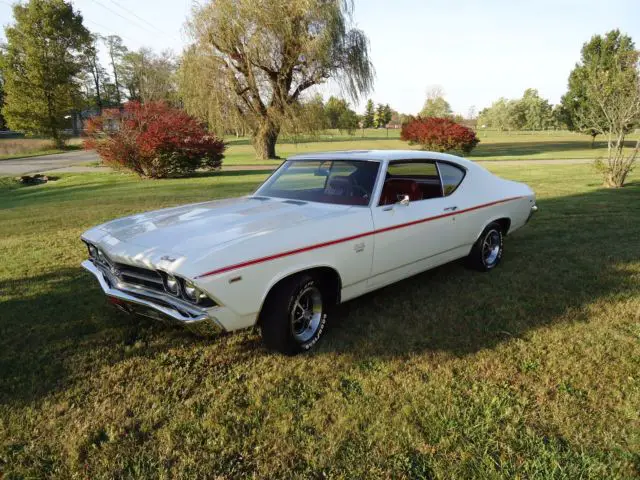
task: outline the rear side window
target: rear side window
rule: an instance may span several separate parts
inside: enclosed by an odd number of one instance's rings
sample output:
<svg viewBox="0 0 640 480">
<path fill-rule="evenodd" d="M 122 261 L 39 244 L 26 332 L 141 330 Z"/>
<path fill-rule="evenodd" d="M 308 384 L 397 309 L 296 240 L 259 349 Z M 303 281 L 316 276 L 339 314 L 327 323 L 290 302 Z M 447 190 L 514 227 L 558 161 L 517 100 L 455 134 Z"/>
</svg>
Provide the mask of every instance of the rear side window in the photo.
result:
<svg viewBox="0 0 640 480">
<path fill-rule="evenodd" d="M 413 162 L 409 163 L 391 163 L 388 167 L 388 175 L 395 177 L 403 177 L 407 178 L 418 177 L 429 177 L 437 179 L 438 175 L 438 172 L 434 163 L 420 162 Z"/>
<path fill-rule="evenodd" d="M 438 167 L 440 174 L 444 195 L 447 196 L 453 193 L 458 187 L 462 181 L 466 173 L 462 169 L 447 163 L 438 162 Z"/>
</svg>

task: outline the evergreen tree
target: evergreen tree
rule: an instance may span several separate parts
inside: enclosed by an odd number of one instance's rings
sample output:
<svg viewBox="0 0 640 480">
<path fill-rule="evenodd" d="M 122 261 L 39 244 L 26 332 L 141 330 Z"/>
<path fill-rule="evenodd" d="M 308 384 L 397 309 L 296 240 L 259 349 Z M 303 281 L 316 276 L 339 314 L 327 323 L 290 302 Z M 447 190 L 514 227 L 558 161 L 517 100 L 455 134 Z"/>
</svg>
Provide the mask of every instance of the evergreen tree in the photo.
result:
<svg viewBox="0 0 640 480">
<path fill-rule="evenodd" d="M 365 112 L 363 118 L 363 128 L 372 128 L 374 125 L 375 115 L 375 111 L 374 102 L 370 99 L 366 102 Z"/>
</svg>

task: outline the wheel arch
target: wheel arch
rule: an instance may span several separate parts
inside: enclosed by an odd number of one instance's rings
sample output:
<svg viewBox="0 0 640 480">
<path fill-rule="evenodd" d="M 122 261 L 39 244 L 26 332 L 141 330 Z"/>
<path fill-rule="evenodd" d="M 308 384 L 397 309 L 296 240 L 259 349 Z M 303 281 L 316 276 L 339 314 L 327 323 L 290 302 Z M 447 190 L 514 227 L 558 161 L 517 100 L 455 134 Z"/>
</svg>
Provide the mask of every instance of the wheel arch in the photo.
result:
<svg viewBox="0 0 640 480">
<path fill-rule="evenodd" d="M 489 224 L 493 223 L 498 223 L 501 227 L 501 233 L 505 236 L 507 235 L 511 226 L 511 221 L 510 217 L 503 215 L 499 215 L 494 218 L 490 218 L 489 220 L 482 224 L 481 228 L 476 234 L 475 239 L 477 240 L 482 234 Z"/>
<path fill-rule="evenodd" d="M 505 237 L 507 235 L 510 229 L 511 225 L 511 219 L 508 217 L 503 217 L 495 219 L 488 223 L 492 223 L 494 222 L 498 223 L 501 227 L 502 231 L 502 233 Z"/>
<path fill-rule="evenodd" d="M 319 277 L 321 282 L 325 285 L 330 286 L 330 293 L 332 296 L 331 303 L 336 305 L 340 303 L 341 299 L 342 282 L 340 274 L 334 267 L 327 265 L 318 265 L 314 266 L 309 266 L 291 271 L 286 272 L 285 274 L 276 279 L 271 283 L 263 296 L 255 325 L 260 325 L 264 308 L 273 293 L 283 282 L 297 275 L 305 273 L 314 275 Z"/>
</svg>

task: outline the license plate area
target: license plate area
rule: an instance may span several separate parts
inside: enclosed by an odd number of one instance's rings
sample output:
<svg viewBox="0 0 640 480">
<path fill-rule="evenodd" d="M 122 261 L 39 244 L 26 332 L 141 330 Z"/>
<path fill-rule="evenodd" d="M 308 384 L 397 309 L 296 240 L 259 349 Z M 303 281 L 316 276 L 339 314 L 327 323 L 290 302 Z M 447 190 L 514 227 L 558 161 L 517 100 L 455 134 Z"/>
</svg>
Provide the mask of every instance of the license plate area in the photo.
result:
<svg viewBox="0 0 640 480">
<path fill-rule="evenodd" d="M 108 297 L 109 302 L 120 310 L 127 313 L 146 317 L 164 323 L 169 324 L 173 323 L 171 319 L 154 309 L 153 308 L 126 301 L 113 297 Z"/>
</svg>

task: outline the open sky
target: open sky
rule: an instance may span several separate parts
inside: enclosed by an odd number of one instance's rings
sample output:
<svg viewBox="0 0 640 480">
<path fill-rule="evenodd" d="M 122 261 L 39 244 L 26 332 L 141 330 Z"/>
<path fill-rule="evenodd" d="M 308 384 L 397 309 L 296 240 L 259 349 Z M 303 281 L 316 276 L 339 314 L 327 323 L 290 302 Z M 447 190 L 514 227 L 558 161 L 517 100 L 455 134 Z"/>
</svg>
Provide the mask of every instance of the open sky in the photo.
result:
<svg viewBox="0 0 640 480">
<path fill-rule="evenodd" d="M 427 87 L 440 84 L 455 112 L 466 114 L 472 105 L 479 111 L 501 96 L 512 98 L 520 96 L 526 88 L 535 88 L 553 103 L 557 103 L 565 90 L 568 74 L 578 59 L 582 44 L 594 34 L 617 28 L 630 35 L 640 47 L 640 0 L 439 0 L 356 0 L 355 19 L 357 27 L 365 31 L 371 41 L 371 54 L 377 73 L 375 91 L 371 95 L 375 102 L 389 103 L 394 109 L 406 113 L 415 113 L 421 109 Z M 103 34 L 119 34 L 130 48 L 151 47 L 157 50 L 171 49 L 178 54 L 189 40 L 184 32 L 184 23 L 191 10 L 192 0 L 72 0 L 75 7 L 83 13 L 88 29 Z M 5 25 L 11 21 L 10 0 L 0 0 L 0 24 Z"/>
</svg>

